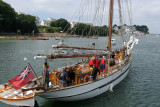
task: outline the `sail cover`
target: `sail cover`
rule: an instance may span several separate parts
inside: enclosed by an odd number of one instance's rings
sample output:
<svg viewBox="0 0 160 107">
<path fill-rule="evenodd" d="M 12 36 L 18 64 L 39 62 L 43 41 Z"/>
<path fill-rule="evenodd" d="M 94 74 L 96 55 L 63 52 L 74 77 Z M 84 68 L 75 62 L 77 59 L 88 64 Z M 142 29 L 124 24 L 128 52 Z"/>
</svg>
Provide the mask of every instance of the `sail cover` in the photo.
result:
<svg viewBox="0 0 160 107">
<path fill-rule="evenodd" d="M 54 49 L 52 53 L 49 55 L 48 54 L 48 58 L 52 59 L 57 58 L 70 58 L 74 57 L 72 58 L 79 57 L 86 57 L 95 56 L 104 55 L 108 54 L 108 51 L 106 50 L 100 50 L 92 49 L 94 50 L 80 49 L 75 49 L 69 48 L 71 49 L 62 48 L 58 48 L 60 49 Z"/>
</svg>

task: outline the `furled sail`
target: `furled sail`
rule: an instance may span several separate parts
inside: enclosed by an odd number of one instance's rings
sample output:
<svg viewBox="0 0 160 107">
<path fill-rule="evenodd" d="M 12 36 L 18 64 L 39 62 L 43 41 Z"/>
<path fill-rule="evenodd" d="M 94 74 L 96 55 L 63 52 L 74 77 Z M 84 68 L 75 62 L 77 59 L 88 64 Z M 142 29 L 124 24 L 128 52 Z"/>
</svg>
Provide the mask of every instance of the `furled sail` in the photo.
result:
<svg viewBox="0 0 160 107">
<path fill-rule="evenodd" d="M 85 57 L 96 56 L 97 54 L 97 56 L 101 55 L 105 55 L 109 52 L 106 50 L 100 50 L 96 49 L 98 50 L 94 49 L 94 50 L 81 49 L 67 48 L 69 49 L 63 48 L 59 48 L 61 49 L 55 49 L 52 54 L 49 55 L 51 56 L 47 57 L 51 59 L 58 58 L 72 58 L 81 57 Z"/>
<path fill-rule="evenodd" d="M 62 46 L 58 46 L 57 48 L 56 46 L 52 53 L 48 55 L 45 57 L 42 55 L 38 55 L 40 56 L 35 57 L 35 59 L 38 58 L 45 58 L 49 59 L 64 58 L 71 58 L 84 57 L 99 56 L 107 55 L 109 51 L 108 51 L 104 49 L 100 49 L 88 48 L 78 47 Z"/>
</svg>

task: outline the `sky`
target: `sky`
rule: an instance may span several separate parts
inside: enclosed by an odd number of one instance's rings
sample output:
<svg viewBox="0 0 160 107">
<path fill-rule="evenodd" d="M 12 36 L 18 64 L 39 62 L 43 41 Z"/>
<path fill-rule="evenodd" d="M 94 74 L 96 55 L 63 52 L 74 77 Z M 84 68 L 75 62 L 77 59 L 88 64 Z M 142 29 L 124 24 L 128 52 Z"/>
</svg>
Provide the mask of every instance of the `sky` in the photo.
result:
<svg viewBox="0 0 160 107">
<path fill-rule="evenodd" d="M 57 19 L 62 18 L 64 18 L 68 20 L 72 17 L 77 8 L 80 4 L 82 0 L 2 0 L 4 1 L 11 5 L 15 10 L 17 12 L 22 12 L 26 13 L 40 17 L 41 20 L 47 19 L 48 17 L 52 17 Z M 160 0 L 131 0 L 132 2 L 132 10 L 133 20 L 133 24 L 140 25 L 147 25 L 149 29 L 149 32 L 153 34 L 160 34 Z"/>
</svg>

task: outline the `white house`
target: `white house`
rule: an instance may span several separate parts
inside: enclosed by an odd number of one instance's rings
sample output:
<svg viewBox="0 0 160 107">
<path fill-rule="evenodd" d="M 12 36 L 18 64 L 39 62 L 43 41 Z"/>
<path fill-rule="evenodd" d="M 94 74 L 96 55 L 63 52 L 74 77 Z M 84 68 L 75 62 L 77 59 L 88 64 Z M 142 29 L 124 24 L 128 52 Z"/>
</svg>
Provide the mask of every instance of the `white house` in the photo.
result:
<svg viewBox="0 0 160 107">
<path fill-rule="evenodd" d="M 49 17 L 47 20 L 51 22 L 52 21 L 56 21 L 56 19 Z"/>
<path fill-rule="evenodd" d="M 116 31 L 114 32 L 119 32 L 119 30 L 118 26 L 114 26 L 113 29 Z"/>
<path fill-rule="evenodd" d="M 40 25 L 45 26 L 50 26 L 51 21 L 56 21 L 56 19 L 50 17 L 46 20 L 42 20 L 40 23 Z"/>
<path fill-rule="evenodd" d="M 50 26 L 50 21 L 46 20 L 42 20 L 40 24 L 40 25 L 45 26 Z"/>
<path fill-rule="evenodd" d="M 70 22 L 71 28 L 73 28 L 76 24 L 81 23 L 83 22 Z M 93 24 L 91 23 L 82 23 L 85 24 L 93 26 Z"/>
</svg>

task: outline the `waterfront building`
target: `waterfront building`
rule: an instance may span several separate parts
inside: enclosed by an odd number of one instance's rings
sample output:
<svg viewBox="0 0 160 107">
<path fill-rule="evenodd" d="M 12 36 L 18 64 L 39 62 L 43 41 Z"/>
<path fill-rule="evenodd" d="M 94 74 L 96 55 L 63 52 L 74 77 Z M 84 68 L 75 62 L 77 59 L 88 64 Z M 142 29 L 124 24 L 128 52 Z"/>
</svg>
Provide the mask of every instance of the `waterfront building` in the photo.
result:
<svg viewBox="0 0 160 107">
<path fill-rule="evenodd" d="M 81 23 L 83 22 L 70 22 L 71 28 L 73 28 L 76 24 Z M 85 24 L 93 26 L 93 24 L 91 23 L 82 23 Z"/>
<path fill-rule="evenodd" d="M 40 25 L 45 26 L 50 26 L 50 24 L 52 21 L 56 21 L 56 19 L 50 17 L 46 20 L 42 20 L 40 23 Z"/>
</svg>

